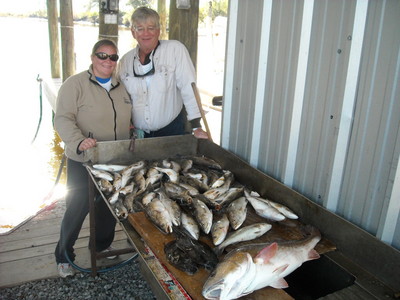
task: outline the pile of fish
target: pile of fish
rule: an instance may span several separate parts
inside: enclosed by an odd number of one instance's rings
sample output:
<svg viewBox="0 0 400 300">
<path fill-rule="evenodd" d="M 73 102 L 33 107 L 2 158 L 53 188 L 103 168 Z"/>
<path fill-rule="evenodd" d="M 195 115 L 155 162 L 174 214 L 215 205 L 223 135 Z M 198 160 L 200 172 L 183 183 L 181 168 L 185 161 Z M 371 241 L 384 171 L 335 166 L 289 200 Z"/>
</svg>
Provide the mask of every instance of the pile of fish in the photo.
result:
<svg viewBox="0 0 400 300">
<path fill-rule="evenodd" d="M 165 245 L 164 249 L 166 257 L 171 264 L 177 268 L 182 270 L 191 275 L 195 274 L 199 268 L 204 268 L 209 271 L 213 271 L 218 263 L 218 257 L 210 247 L 204 242 L 191 238 L 186 231 L 180 230 L 179 228 L 173 232 L 177 237 L 177 239 L 170 242 Z"/>
<path fill-rule="evenodd" d="M 177 239 L 165 246 L 164 250 L 170 263 L 189 274 L 194 274 L 200 266 L 213 272 L 203 288 L 203 296 L 208 299 L 233 299 L 247 294 L 264 286 L 285 287 L 283 277 L 301 265 L 303 261 L 317 257 L 312 250 L 321 237 L 313 231 L 312 238 L 289 245 L 278 243 L 259 246 L 252 245 L 247 248 L 239 248 L 231 252 L 217 265 L 218 258 L 227 246 L 259 238 L 272 228 L 271 222 L 278 222 L 288 219 L 298 219 L 297 215 L 287 207 L 262 197 L 256 192 L 236 181 L 233 172 L 224 169 L 214 160 L 201 156 L 187 157 L 149 161 L 142 160 L 129 165 L 93 164 L 86 165 L 97 181 L 98 186 L 120 219 L 126 218 L 130 212 L 144 211 L 149 219 L 165 234 L 175 234 Z M 244 226 L 249 202 L 257 214 L 266 221 Z M 207 244 L 198 241 L 201 235 L 208 235 L 214 246 L 212 250 Z"/>
<path fill-rule="evenodd" d="M 248 201 L 252 205 L 258 215 L 273 221 L 281 221 L 287 218 L 297 219 L 297 215 L 288 208 L 275 202 L 262 198 L 255 192 L 250 191 L 243 185 L 236 181 L 232 172 L 224 169 L 215 161 L 209 158 L 197 156 L 193 156 L 174 160 L 170 159 L 149 162 L 142 160 L 127 166 L 123 165 L 99 164 L 85 165 L 97 180 L 98 186 L 114 209 L 117 216 L 123 219 L 127 217 L 130 212 L 144 210 L 153 223 L 165 234 L 172 233 L 174 226 L 181 226 L 187 230 L 193 239 L 199 240 L 200 232 L 211 235 L 217 254 L 221 253 L 226 246 L 243 240 L 254 239 L 268 231 L 272 226 L 267 223 L 256 224 L 239 229 L 246 219 Z M 228 235 L 229 227 L 233 229 L 233 233 Z"/>
</svg>

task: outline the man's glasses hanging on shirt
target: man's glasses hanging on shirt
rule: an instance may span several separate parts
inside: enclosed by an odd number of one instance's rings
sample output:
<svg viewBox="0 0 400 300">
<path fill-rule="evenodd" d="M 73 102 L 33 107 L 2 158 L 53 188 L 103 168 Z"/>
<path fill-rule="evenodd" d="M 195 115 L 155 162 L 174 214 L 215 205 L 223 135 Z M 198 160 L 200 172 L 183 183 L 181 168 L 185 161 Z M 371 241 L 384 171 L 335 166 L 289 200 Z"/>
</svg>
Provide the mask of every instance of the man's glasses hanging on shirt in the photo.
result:
<svg viewBox="0 0 400 300">
<path fill-rule="evenodd" d="M 152 75 L 155 73 L 155 66 L 153 60 L 151 60 L 152 68 L 147 72 L 143 74 L 140 74 L 136 73 L 135 68 L 135 60 L 133 63 L 133 73 L 135 77 L 144 77 Z M 137 57 L 134 57 L 134 61 L 136 58 Z"/>
<path fill-rule="evenodd" d="M 140 74 L 136 73 L 135 68 L 135 60 L 138 57 L 134 56 L 133 67 L 133 72 L 135 77 L 144 77 L 152 75 L 155 73 L 154 56 L 155 53 L 160 44 L 159 40 L 157 44 L 157 45 L 151 53 L 151 54 L 147 56 L 145 60 L 145 66 L 149 63 L 152 63 L 152 68 L 147 72 L 143 74 Z M 146 62 L 149 62 L 147 64 L 146 63 Z M 151 59 L 150 57 L 151 55 Z"/>
</svg>

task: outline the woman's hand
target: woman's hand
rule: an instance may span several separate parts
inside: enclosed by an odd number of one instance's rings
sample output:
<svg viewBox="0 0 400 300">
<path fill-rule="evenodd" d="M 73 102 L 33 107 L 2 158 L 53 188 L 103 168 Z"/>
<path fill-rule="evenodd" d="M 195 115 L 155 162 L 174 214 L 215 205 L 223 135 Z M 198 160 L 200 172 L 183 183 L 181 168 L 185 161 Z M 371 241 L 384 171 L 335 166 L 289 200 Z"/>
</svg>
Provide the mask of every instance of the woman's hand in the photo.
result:
<svg viewBox="0 0 400 300">
<path fill-rule="evenodd" d="M 97 140 L 92 138 L 85 138 L 80 144 L 78 148 L 78 150 L 82 152 L 96 146 Z"/>
</svg>

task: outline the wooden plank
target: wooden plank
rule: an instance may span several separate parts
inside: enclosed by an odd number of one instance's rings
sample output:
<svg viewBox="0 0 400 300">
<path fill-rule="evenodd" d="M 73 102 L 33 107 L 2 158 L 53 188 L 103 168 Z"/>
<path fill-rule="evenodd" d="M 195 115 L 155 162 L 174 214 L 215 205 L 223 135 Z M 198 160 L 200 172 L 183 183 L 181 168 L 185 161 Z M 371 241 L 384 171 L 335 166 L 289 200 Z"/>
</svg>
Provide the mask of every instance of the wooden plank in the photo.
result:
<svg viewBox="0 0 400 300">
<path fill-rule="evenodd" d="M 26 282 L 54 277 L 58 277 L 54 255 L 54 251 L 59 238 L 60 227 L 65 208 L 65 203 L 64 199 L 60 199 L 47 209 L 43 210 L 14 231 L 4 235 L 0 235 L 0 288 L 17 285 Z M 90 268 L 90 251 L 88 250 L 89 232 L 89 218 L 87 217 L 84 222 L 78 239 L 75 246 L 76 260 L 77 265 L 86 268 Z M 118 222 L 116 228 L 116 234 L 112 245 L 118 250 L 133 247 L 126 238 L 128 238 Z M 107 266 L 112 266 L 129 258 L 134 254 L 130 253 L 121 255 L 115 260 L 109 260 L 105 258 L 97 260 L 97 267 L 101 268 Z"/>
<path fill-rule="evenodd" d="M 38 238 L 42 236 L 46 236 L 60 233 L 62 218 L 57 219 L 53 219 L 40 221 L 30 222 L 22 227 L 17 231 L 10 233 L 12 234 L 0 236 L 0 243 L 2 244 L 14 241 L 30 239 L 34 239 Z M 89 216 L 87 216 L 82 226 L 82 230 L 89 228 Z M 121 227 L 118 222 L 116 225 L 116 230 L 120 230 Z"/>
<path fill-rule="evenodd" d="M 8 232 L 0 234 L 0 238 L 5 238 L 3 239 L 8 240 L 11 236 L 15 236 L 15 234 L 26 230 L 27 229 L 26 225 L 29 224 L 33 228 L 36 226 L 43 226 L 44 221 L 58 220 L 62 217 L 65 210 L 65 203 L 64 198 L 60 198 L 55 201 L 36 213 L 36 214 L 31 216 L 27 216 L 26 219 L 21 222 L 13 228 L 8 231 Z"/>
<path fill-rule="evenodd" d="M 12 251 L 8 251 L 0 253 L 0 263 L 17 260 L 36 257 L 49 254 L 53 254 L 57 243 L 58 242 L 58 238 L 51 243 L 40 245 L 33 247 L 24 248 Z M 88 248 L 89 234 L 89 230 L 84 230 L 80 235 L 76 242 L 74 247 L 75 249 L 84 248 Z M 116 231 L 114 241 L 126 240 L 127 238 L 125 232 L 121 231 Z"/>
<path fill-rule="evenodd" d="M 201 294 L 203 285 L 210 274 L 205 269 L 201 269 L 193 275 L 189 275 L 171 265 L 166 258 L 164 251 L 164 246 L 170 241 L 174 240 L 176 238 L 171 234 L 167 235 L 163 233 L 154 226 L 152 222 L 148 220 L 146 216 L 142 211 L 138 213 L 130 214 L 128 218 L 129 221 L 142 237 L 147 245 L 150 247 L 157 257 L 168 269 L 193 299 L 204 299 Z M 266 295 L 268 295 L 268 299 L 275 299 L 279 300 L 294 299 L 282 290 L 268 287 L 257 291 L 251 294 L 251 298 L 244 297 L 243 299 L 266 299 Z M 205 239 L 208 237 L 202 237 L 202 240 L 206 242 Z"/>
<path fill-rule="evenodd" d="M 1 253 L 6 252 L 12 251 L 29 248 L 33 248 L 42 245 L 49 244 L 53 243 L 58 240 L 59 236 L 59 233 L 55 234 L 47 235 L 33 239 L 21 239 L 13 241 L 6 242 L 5 244 L 3 241 L 0 245 L 0 255 L 1 257 Z"/>
<path fill-rule="evenodd" d="M 61 219 L 50 220 L 45 222 L 37 223 L 31 223 L 23 225 L 23 227 L 19 228 L 18 231 L 12 232 L 11 234 L 7 235 L 0 236 L 1 243 L 9 242 L 12 241 L 26 239 L 35 238 L 39 236 L 56 233 L 60 231 Z"/>
<path fill-rule="evenodd" d="M 54 259 L 54 255 L 49 254 L 44 256 L 36 257 L 35 260 L 30 259 L 26 259 L 8 262 L 0 264 L 0 288 L 21 284 L 26 282 L 48 278 L 55 277 L 57 276 L 57 272 L 55 263 Z"/>
<path fill-rule="evenodd" d="M 0 236 L 0 253 L 9 251 L 13 251 L 26 248 L 31 248 L 52 243 L 57 242 L 59 238 L 59 234 L 60 230 L 58 229 L 57 233 L 52 233 L 52 231 L 44 233 L 40 236 L 33 235 L 34 238 L 21 238 L 14 237 L 14 240 L 8 241 L 4 241 Z M 81 230 L 78 238 L 88 237 L 90 232 L 89 228 L 86 223 Z M 117 223 L 116 228 L 116 232 L 120 232 L 122 230 L 121 226 Z M 18 234 L 13 234 L 16 235 Z"/>
<path fill-rule="evenodd" d="M 33 259 L 31 258 L 27 258 L 14 261 L 9 261 L 4 263 L 0 263 L 0 288 L 8 287 L 21 284 L 22 283 L 37 280 L 58 277 L 58 274 L 53 253 L 38 256 Z M 90 251 L 85 247 L 76 249 L 76 254 L 77 254 L 75 263 L 79 266 L 90 270 Z M 132 256 L 134 254 L 126 254 L 119 256 L 116 260 L 102 259 L 98 260 L 97 264 L 100 268 L 112 266 L 124 261 Z M 113 243 L 113 247 L 120 248 L 130 247 L 129 243 L 125 239 Z"/>
</svg>

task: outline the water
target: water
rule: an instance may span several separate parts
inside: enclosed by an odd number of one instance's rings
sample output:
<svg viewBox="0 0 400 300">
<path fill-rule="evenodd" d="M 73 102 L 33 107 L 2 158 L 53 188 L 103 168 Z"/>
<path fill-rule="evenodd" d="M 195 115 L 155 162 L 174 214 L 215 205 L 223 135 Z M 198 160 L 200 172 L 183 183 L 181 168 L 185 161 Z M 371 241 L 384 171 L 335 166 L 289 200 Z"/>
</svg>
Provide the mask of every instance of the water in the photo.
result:
<svg viewBox="0 0 400 300">
<path fill-rule="evenodd" d="M 2 196 L 0 200 L 0 234 L 7 232 L 25 220 L 34 215 L 41 209 L 65 194 L 65 175 L 62 176 L 60 182 L 53 191 L 54 184 L 58 173 L 63 153 L 63 145 L 53 129 L 52 118 L 52 108 L 44 93 L 42 100 L 42 119 L 38 134 L 33 142 L 39 121 L 40 113 L 40 85 L 37 80 L 38 76 L 51 83 L 51 74 L 47 20 L 28 18 L 12 18 L 0 17 L 0 33 L 3 41 L 0 50 L 1 69 L 0 80 L 2 87 L 1 116 L 0 121 L 2 142 L 1 147 Z M 199 39 L 197 84 L 200 91 L 206 91 L 206 95 L 202 95 L 202 102 L 209 102 L 207 95 L 222 95 L 224 40 L 224 35 L 217 37 L 204 28 L 199 31 Z M 98 37 L 98 27 L 90 26 L 74 25 L 76 64 L 76 73 L 87 69 L 90 64 L 90 56 L 91 50 Z M 119 51 L 121 55 L 130 50 L 134 45 L 134 41 L 129 30 L 119 30 Z M 215 142 L 219 140 L 220 113 L 213 111 L 209 111 L 207 119 Z"/>
</svg>

